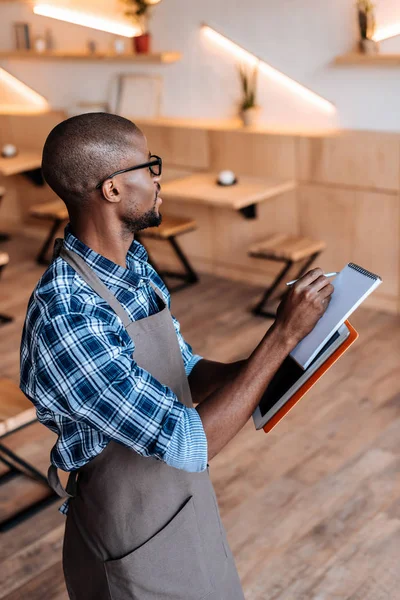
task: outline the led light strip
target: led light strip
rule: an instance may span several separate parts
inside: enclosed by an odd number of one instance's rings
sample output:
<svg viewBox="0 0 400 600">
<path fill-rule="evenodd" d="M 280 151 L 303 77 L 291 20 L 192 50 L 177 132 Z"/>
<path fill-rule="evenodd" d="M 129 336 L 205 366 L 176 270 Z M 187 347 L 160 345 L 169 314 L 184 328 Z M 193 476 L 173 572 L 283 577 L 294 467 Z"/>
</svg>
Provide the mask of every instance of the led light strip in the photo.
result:
<svg viewBox="0 0 400 600">
<path fill-rule="evenodd" d="M 373 37 L 373 40 L 379 42 L 377 41 L 382 41 L 400 35 L 400 23 L 395 23 L 397 24 L 390 25 L 383 27 L 377 31 Z"/>
<path fill-rule="evenodd" d="M 139 26 L 128 25 L 122 22 L 116 21 L 95 15 L 79 11 L 54 6 L 47 4 L 36 4 L 33 8 L 34 14 L 43 16 L 103 31 L 126 37 L 134 37 L 141 34 L 142 32 Z"/>
<path fill-rule="evenodd" d="M 336 112 L 336 108 L 334 104 L 304 86 L 273 67 L 255 55 L 234 42 L 211 27 L 203 23 L 202 30 L 205 36 L 215 42 L 235 56 L 240 60 L 245 61 L 252 66 L 258 65 L 260 71 L 272 79 L 288 88 L 292 92 L 302 97 L 307 101 L 313 104 L 325 112 L 332 114 Z"/>
<path fill-rule="evenodd" d="M 0 68 L 0 81 L 4 83 L 9 88 L 10 88 L 28 103 L 28 105 L 8 104 L 4 104 L 0 102 L 0 112 L 10 114 L 33 113 L 45 112 L 49 110 L 49 105 L 46 99 L 9 73 L 2 68 Z"/>
</svg>

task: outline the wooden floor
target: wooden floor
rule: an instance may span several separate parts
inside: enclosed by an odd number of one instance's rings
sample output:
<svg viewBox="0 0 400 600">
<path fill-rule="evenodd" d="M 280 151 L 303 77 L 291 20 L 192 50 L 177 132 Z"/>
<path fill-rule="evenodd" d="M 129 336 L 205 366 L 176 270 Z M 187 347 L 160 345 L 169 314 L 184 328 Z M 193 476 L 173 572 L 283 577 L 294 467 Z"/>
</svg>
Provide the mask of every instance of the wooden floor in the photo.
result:
<svg viewBox="0 0 400 600">
<path fill-rule="evenodd" d="M 255 431 L 251 421 L 211 464 L 211 472 L 224 522 L 241 577 L 247 600 L 400 600 L 400 319 L 388 315 L 360 309 L 352 320 L 361 335 L 356 344 L 270 435 Z M 180 320 L 184 335 L 198 353 L 215 360 L 231 361 L 247 355 L 264 334 L 269 322 L 252 316 L 248 310 L 257 298 L 259 289 L 204 275 L 200 284 L 173 296 L 173 311 Z M 0 535 L 0 598 L 8 600 L 63 600 L 67 599 L 60 562 L 65 518 L 57 512 L 59 501 L 11 531 Z M 15 322 L 0 329 L 0 374 L 18 381 L 19 343 L 28 298 L 43 270 L 33 260 L 39 241 L 32 237 L 15 235 L 12 241 L 1 246 L 9 251 L 11 260 L 0 283 L 0 311 L 15 315 Z M 45 470 L 53 437 L 43 426 L 34 425 L 9 439 L 8 444 Z M 20 478 L 0 487 L 0 518 L 42 494 L 40 486 Z"/>
</svg>

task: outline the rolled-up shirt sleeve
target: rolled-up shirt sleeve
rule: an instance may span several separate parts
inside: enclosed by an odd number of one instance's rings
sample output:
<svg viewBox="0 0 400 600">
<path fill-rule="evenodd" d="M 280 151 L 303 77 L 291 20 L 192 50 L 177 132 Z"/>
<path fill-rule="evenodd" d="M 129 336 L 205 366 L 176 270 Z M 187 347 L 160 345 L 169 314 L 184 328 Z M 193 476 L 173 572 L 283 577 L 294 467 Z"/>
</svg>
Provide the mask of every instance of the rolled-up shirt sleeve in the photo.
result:
<svg viewBox="0 0 400 600">
<path fill-rule="evenodd" d="M 157 381 L 150 373 L 138 366 L 132 357 L 132 340 L 125 341 L 109 319 L 83 313 L 67 313 L 55 317 L 44 324 L 40 332 L 35 363 L 35 397 L 40 399 L 40 405 L 71 420 L 77 421 L 103 435 L 106 440 L 113 440 L 126 446 L 143 456 L 152 456 L 174 467 L 192 471 L 203 471 L 207 464 L 207 443 L 205 434 L 197 411 L 182 404 L 172 390 Z"/>
</svg>

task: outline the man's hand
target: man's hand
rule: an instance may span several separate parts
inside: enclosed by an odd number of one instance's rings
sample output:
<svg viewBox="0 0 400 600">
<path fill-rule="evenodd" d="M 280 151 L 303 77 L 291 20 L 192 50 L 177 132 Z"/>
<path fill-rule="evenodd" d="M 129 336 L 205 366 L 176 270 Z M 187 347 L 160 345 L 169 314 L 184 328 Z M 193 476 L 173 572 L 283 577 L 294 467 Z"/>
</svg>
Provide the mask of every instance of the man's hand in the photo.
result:
<svg viewBox="0 0 400 600">
<path fill-rule="evenodd" d="M 320 269 L 313 269 L 301 278 L 288 293 L 280 308 L 275 322 L 249 357 L 243 362 L 235 374 L 221 387 L 215 390 L 196 407 L 202 421 L 208 444 L 208 459 L 211 460 L 237 433 L 250 417 L 275 373 L 289 353 L 293 350 L 297 343 L 311 331 L 327 308 L 334 288 Z"/>
<path fill-rule="evenodd" d="M 313 329 L 326 310 L 330 302 L 334 287 L 324 275 L 320 268 L 315 268 L 308 272 L 292 286 L 280 305 L 277 313 L 276 326 L 290 345 L 295 346 Z"/>
</svg>

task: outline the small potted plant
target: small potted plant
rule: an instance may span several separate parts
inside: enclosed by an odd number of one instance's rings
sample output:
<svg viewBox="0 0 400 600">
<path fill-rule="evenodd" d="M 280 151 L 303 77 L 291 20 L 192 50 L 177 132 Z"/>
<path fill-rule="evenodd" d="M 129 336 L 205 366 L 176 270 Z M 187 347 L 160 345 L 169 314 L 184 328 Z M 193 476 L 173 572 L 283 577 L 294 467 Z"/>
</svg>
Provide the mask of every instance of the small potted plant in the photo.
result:
<svg viewBox="0 0 400 600">
<path fill-rule="evenodd" d="M 149 20 L 152 6 L 159 3 L 162 0 L 121 0 L 127 7 L 124 14 L 131 19 L 141 28 L 141 34 L 133 38 L 133 48 L 136 53 L 149 53 L 151 50 L 151 35 L 149 31 Z"/>
<path fill-rule="evenodd" d="M 374 9 L 375 5 L 369 0 L 357 0 L 358 19 L 361 39 L 360 40 L 360 49 L 363 53 L 370 54 L 378 53 L 379 48 L 378 43 L 373 39 L 376 29 L 376 22 Z"/>
<path fill-rule="evenodd" d="M 258 70 L 258 64 L 252 68 L 239 65 L 239 73 L 242 91 L 242 99 L 240 105 L 240 116 L 244 126 L 252 126 L 256 124 L 258 120 L 261 107 L 256 104 Z"/>
</svg>

